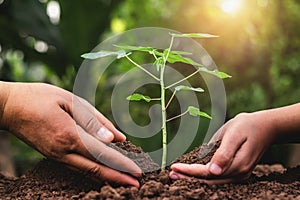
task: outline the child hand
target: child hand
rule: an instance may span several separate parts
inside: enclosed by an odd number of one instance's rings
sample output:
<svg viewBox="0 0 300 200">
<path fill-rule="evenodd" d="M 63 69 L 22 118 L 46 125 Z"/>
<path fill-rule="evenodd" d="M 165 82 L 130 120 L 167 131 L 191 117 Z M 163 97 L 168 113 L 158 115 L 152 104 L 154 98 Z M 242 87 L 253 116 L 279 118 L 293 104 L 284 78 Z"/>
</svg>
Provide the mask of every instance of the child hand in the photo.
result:
<svg viewBox="0 0 300 200">
<path fill-rule="evenodd" d="M 217 150 L 209 163 L 205 165 L 195 164 L 187 164 L 177 163 L 172 165 L 171 168 L 170 178 L 176 179 L 187 178 L 191 176 L 202 178 L 202 181 L 211 184 L 216 184 L 240 181 L 248 178 L 259 160 L 265 151 L 275 140 L 275 134 L 274 127 L 268 112 L 266 111 L 260 111 L 262 112 L 248 113 L 243 113 L 236 116 L 236 117 L 229 121 L 219 129 L 211 140 L 211 142 L 222 139 L 220 146 Z"/>
</svg>

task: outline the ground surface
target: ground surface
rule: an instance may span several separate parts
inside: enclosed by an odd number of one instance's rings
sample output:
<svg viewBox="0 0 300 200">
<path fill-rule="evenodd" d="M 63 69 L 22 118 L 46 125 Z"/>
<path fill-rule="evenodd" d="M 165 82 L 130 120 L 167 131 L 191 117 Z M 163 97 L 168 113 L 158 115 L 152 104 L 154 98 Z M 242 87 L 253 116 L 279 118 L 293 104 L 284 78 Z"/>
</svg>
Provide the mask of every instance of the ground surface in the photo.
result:
<svg viewBox="0 0 300 200">
<path fill-rule="evenodd" d="M 215 186 L 210 186 L 200 183 L 195 177 L 188 180 L 181 180 L 173 181 L 168 178 L 168 170 L 164 172 L 157 171 L 145 174 L 140 180 L 141 186 L 139 189 L 135 188 L 128 188 L 120 186 L 112 186 L 106 183 L 95 183 L 82 175 L 72 171 L 61 164 L 50 160 L 42 160 L 36 167 L 20 178 L 9 178 L 0 174 L 0 199 L 84 199 L 180 199 L 296 199 L 300 200 L 300 167 L 285 169 L 280 165 L 260 165 L 255 169 L 252 177 L 247 182 L 236 184 L 226 184 Z M 142 153 L 141 149 L 134 146 L 130 143 L 127 142 L 118 144 L 119 147 L 127 149 L 127 151 L 119 150 L 136 161 L 143 170 L 148 171 L 157 166 L 146 153 Z M 204 163 L 208 162 L 213 153 L 216 146 L 204 145 L 176 160 L 187 163 Z"/>
</svg>

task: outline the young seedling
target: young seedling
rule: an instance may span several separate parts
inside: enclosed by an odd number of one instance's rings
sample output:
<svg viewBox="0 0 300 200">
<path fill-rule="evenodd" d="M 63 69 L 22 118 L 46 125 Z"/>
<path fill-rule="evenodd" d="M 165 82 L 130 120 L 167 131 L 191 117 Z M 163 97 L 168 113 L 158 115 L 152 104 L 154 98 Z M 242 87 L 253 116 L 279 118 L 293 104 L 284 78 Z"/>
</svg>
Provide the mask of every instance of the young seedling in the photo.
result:
<svg viewBox="0 0 300 200">
<path fill-rule="evenodd" d="M 128 46 L 114 45 L 121 50 L 115 51 L 101 51 L 90 53 L 83 54 L 82 57 L 88 59 L 96 59 L 108 56 L 116 56 L 118 59 L 125 58 L 132 63 L 132 64 L 140 69 L 156 80 L 160 85 L 160 98 L 154 98 L 141 94 L 135 93 L 127 97 L 128 100 L 133 101 L 139 101 L 143 100 L 147 102 L 159 100 L 161 104 L 162 128 L 162 149 L 163 147 L 161 169 L 164 170 L 166 166 L 167 156 L 167 123 L 186 114 L 190 114 L 192 116 L 198 116 L 207 118 L 211 119 L 210 115 L 202 111 L 198 108 L 193 106 L 189 106 L 186 111 L 174 117 L 167 119 L 167 109 L 174 97 L 176 93 L 184 90 L 198 92 L 204 92 L 203 88 L 196 88 L 179 84 L 200 72 L 204 72 L 215 76 L 222 79 L 230 78 L 231 76 L 223 72 L 216 70 L 209 70 L 190 58 L 185 56 L 190 54 L 189 52 L 181 51 L 176 51 L 172 50 L 173 43 L 175 38 L 185 37 L 192 38 L 214 38 L 218 36 L 208 34 L 198 33 L 182 34 L 170 33 L 171 40 L 168 48 L 161 51 L 152 47 L 132 46 Z M 190 65 L 196 66 L 197 68 L 194 72 L 182 79 L 169 85 L 165 85 L 164 78 L 165 68 L 167 63 L 175 63 L 178 62 L 184 63 Z M 153 55 L 154 59 L 153 65 L 159 73 L 159 78 L 146 69 L 139 64 L 134 61 L 130 56 L 135 51 L 147 53 Z M 172 88 L 174 89 L 173 93 L 170 98 L 166 101 L 165 91 Z"/>
</svg>

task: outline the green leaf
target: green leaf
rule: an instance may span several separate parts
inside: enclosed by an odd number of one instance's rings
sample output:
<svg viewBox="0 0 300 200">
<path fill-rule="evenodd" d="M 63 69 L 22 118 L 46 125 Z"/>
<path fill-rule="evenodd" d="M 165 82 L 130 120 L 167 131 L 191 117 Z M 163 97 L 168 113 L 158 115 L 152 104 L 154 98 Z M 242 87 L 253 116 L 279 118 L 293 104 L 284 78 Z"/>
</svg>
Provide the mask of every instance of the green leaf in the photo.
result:
<svg viewBox="0 0 300 200">
<path fill-rule="evenodd" d="M 201 88 L 195 88 L 187 86 L 181 85 L 177 86 L 175 88 L 176 91 L 185 90 L 193 91 L 198 92 L 203 92 L 205 91 Z"/>
<path fill-rule="evenodd" d="M 134 94 L 129 96 L 125 99 L 132 101 L 138 101 L 143 100 L 147 102 L 150 102 L 151 100 L 152 99 L 148 96 L 145 96 L 141 94 L 136 93 Z"/>
<path fill-rule="evenodd" d="M 202 65 L 201 64 L 196 62 L 190 58 L 185 57 L 179 54 L 176 53 L 178 53 L 176 50 L 174 54 L 174 51 L 170 51 L 168 56 L 167 61 L 170 63 L 180 62 L 196 66 L 204 66 Z M 167 55 L 168 49 L 165 49 L 163 53 L 155 50 L 155 52 L 154 50 L 155 55 L 162 57 L 166 57 Z"/>
<path fill-rule="evenodd" d="M 178 54 L 174 54 L 171 52 L 168 57 L 167 60 L 170 63 L 180 62 L 196 66 L 202 66 L 201 64 L 196 62 L 190 58 L 184 57 Z"/>
<path fill-rule="evenodd" d="M 173 37 L 181 37 L 196 38 L 215 38 L 220 36 L 218 36 L 205 33 L 197 33 L 181 34 L 171 33 L 169 34 Z"/>
<path fill-rule="evenodd" d="M 205 117 L 209 119 L 212 119 L 212 117 L 206 113 L 199 110 L 200 109 L 193 106 L 189 106 L 188 109 L 189 114 L 192 116 L 200 116 Z"/>
<path fill-rule="evenodd" d="M 196 66 L 202 66 L 202 65 L 194 61 L 190 58 L 188 58 L 181 55 L 191 55 L 191 53 L 182 51 L 170 51 L 169 54 L 167 61 L 170 63 L 180 62 Z M 154 48 L 150 47 L 137 46 L 123 45 L 113 45 L 119 48 L 124 50 L 135 51 L 147 52 L 151 54 L 153 54 L 159 57 L 167 56 L 166 55 L 168 49 L 164 50 L 164 53 L 163 53 L 159 51 Z M 162 61 L 160 60 L 156 62 L 159 63 Z M 158 67 L 157 64 L 156 66 Z"/>
<path fill-rule="evenodd" d="M 219 78 L 224 79 L 229 78 L 233 77 L 229 75 L 224 72 L 223 72 L 216 70 L 212 70 L 214 71 L 209 70 L 206 68 L 203 67 L 199 69 L 201 70 L 199 71 L 203 72 L 216 76 Z"/>
<path fill-rule="evenodd" d="M 154 51 L 155 49 L 151 47 L 136 46 L 124 45 L 113 45 L 119 48 L 124 50 L 137 51 L 147 52 L 150 53 Z"/>
<path fill-rule="evenodd" d="M 130 54 L 131 53 L 127 54 L 126 53 L 124 50 L 121 50 L 117 51 L 101 51 L 89 53 L 86 53 L 80 56 L 83 58 L 88 59 L 96 59 L 109 56 L 117 56 L 117 59 L 119 59 L 126 56 Z"/>
<path fill-rule="evenodd" d="M 192 55 L 192 53 L 184 51 L 173 51 L 175 50 L 171 51 L 171 53 L 181 55 Z"/>
</svg>

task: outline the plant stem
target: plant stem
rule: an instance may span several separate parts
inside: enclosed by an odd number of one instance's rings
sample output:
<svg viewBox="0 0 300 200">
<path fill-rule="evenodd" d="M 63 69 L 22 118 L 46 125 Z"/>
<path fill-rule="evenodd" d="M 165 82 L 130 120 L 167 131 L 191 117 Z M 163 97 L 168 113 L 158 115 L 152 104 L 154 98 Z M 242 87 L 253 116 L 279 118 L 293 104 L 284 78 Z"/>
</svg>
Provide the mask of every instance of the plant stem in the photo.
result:
<svg viewBox="0 0 300 200">
<path fill-rule="evenodd" d="M 160 79 L 155 76 L 150 72 L 141 66 L 137 63 L 132 60 L 128 55 L 124 56 L 133 64 L 149 75 L 155 79 L 155 80 L 160 81 Z"/>
<path fill-rule="evenodd" d="M 161 99 L 162 117 L 162 149 L 163 147 L 162 157 L 161 170 L 164 170 L 166 166 L 167 160 L 167 137 L 166 122 L 167 124 L 166 118 L 165 91 L 166 89 L 164 83 L 164 72 L 167 60 L 173 44 L 174 37 L 172 36 L 169 48 L 165 57 L 163 57 L 164 59 L 164 63 L 160 71 L 160 79 L 161 95 Z"/>
<path fill-rule="evenodd" d="M 167 156 L 167 138 L 166 121 L 166 114 L 165 99 L 165 95 L 164 78 L 164 67 L 166 66 L 162 66 L 160 73 L 160 77 L 161 95 L 161 99 L 162 117 L 162 149 L 163 147 L 162 158 L 161 169 L 164 170 L 166 166 Z"/>
<path fill-rule="evenodd" d="M 172 35 L 171 39 L 170 46 L 169 46 L 167 54 L 164 58 L 164 66 L 165 66 L 170 52 L 173 44 L 174 38 Z"/>
<path fill-rule="evenodd" d="M 170 85 L 165 88 L 166 89 L 168 89 L 178 84 L 183 81 L 188 79 L 193 76 L 200 71 L 202 70 L 200 68 L 198 69 L 194 72 L 188 76 Z"/>
</svg>

